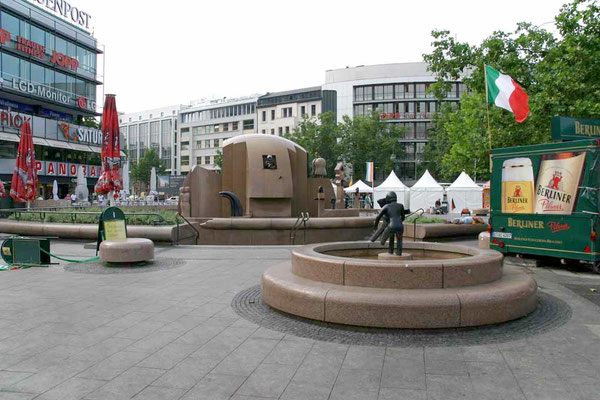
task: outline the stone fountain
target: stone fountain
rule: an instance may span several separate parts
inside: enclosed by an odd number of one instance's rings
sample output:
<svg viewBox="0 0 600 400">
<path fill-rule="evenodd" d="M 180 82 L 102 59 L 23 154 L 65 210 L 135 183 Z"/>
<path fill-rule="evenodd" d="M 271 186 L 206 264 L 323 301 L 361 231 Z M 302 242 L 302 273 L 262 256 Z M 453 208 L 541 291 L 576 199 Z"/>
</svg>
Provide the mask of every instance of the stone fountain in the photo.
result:
<svg viewBox="0 0 600 400">
<path fill-rule="evenodd" d="M 406 242 L 403 247 L 410 252 L 412 259 L 379 259 L 379 253 L 387 253 L 385 244 L 363 241 L 316 244 L 308 245 L 292 250 L 292 261 L 269 268 L 262 276 L 262 297 L 264 302 L 273 308 L 294 315 L 315 320 L 348 325 L 393 328 L 445 328 L 466 327 L 500 323 L 522 317 L 535 310 L 537 285 L 534 279 L 519 269 L 503 265 L 503 256 L 499 252 L 451 244 L 416 242 Z"/>
</svg>

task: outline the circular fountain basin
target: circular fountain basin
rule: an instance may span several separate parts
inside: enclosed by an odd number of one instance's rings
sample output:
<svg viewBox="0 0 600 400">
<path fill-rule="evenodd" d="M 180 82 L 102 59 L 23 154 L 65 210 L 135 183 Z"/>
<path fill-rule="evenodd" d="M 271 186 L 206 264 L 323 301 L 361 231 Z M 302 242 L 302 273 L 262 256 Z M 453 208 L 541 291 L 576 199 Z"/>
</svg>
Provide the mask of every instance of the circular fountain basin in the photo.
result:
<svg viewBox="0 0 600 400">
<path fill-rule="evenodd" d="M 524 316 L 535 309 L 537 284 L 530 276 L 517 269 L 503 267 L 503 255 L 495 251 L 448 244 L 413 242 L 404 243 L 403 248 L 413 259 L 379 259 L 379 254 L 387 250 L 386 246 L 365 241 L 316 244 L 301 247 L 292 251 L 292 261 L 272 267 L 262 275 L 262 299 L 272 307 L 291 314 L 322 321 L 353 325 L 398 328 L 443 328 L 480 325 L 503 322 Z"/>
</svg>

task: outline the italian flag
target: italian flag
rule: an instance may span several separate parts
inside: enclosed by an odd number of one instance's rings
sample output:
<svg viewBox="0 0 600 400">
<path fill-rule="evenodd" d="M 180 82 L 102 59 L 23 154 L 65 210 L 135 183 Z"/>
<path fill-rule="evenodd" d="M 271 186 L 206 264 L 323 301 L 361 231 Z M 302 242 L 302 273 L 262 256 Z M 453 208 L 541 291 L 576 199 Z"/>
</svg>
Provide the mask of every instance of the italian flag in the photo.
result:
<svg viewBox="0 0 600 400">
<path fill-rule="evenodd" d="M 512 112 L 515 116 L 516 121 L 520 123 L 526 119 L 529 113 L 528 96 L 519 84 L 513 79 L 509 75 L 503 74 L 489 66 L 485 65 L 485 72 L 487 91 L 487 99 L 488 103 L 492 103 L 497 106 Z"/>
</svg>

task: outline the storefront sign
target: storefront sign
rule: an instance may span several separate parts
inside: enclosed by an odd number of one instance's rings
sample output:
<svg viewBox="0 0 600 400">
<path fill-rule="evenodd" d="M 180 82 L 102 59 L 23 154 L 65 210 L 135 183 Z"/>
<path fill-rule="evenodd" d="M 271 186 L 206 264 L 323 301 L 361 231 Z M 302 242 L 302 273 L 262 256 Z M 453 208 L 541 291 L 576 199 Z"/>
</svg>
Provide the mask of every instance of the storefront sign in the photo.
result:
<svg viewBox="0 0 600 400">
<path fill-rule="evenodd" d="M 41 165 L 37 166 L 39 175 L 54 176 L 77 177 L 77 173 L 80 166 L 83 167 L 84 176 L 91 178 L 96 178 L 99 176 L 100 166 L 71 163 L 58 162 L 52 161 L 35 161 Z"/>
<path fill-rule="evenodd" d="M 76 72 L 79 66 L 79 61 L 74 58 L 65 55 L 56 51 L 53 51 L 53 54 L 50 60 L 50 63 L 57 65 L 61 67 L 68 68 Z"/>
<path fill-rule="evenodd" d="M 36 43 L 28 39 L 24 38 L 20 36 L 17 36 L 17 44 L 16 49 L 19 51 L 28 55 L 36 57 L 41 59 L 45 59 L 45 46 Z"/>
<path fill-rule="evenodd" d="M 11 88 L 23 93 L 43 98 L 48 100 L 73 106 L 78 105 L 82 108 L 80 103 L 66 94 L 53 88 L 19 79 L 13 78 Z M 96 101 L 87 101 L 84 108 L 91 111 L 95 111 L 96 107 Z"/>
<path fill-rule="evenodd" d="M 410 119 L 424 119 L 431 118 L 433 114 L 429 113 L 399 112 L 394 113 L 383 113 L 379 115 L 382 120 L 389 120 Z"/>
<path fill-rule="evenodd" d="M 566 117 L 553 117 L 551 123 L 551 134 L 552 140 L 558 141 L 596 138 L 600 137 L 600 119 L 586 119 Z"/>
<path fill-rule="evenodd" d="M 10 33 L 7 31 L 3 29 L 0 29 L 0 45 L 4 45 L 6 42 L 10 41 Z"/>
<path fill-rule="evenodd" d="M 6 111 L 4 110 L 0 110 L 0 125 L 4 127 L 14 128 L 12 129 L 18 130 L 23 126 L 23 122 L 27 121 L 31 122 L 31 117 L 26 115 L 13 112 Z"/>
<path fill-rule="evenodd" d="M 33 3 L 36 3 L 58 16 L 60 16 L 84 29 L 89 30 L 90 28 L 89 24 L 92 17 L 87 13 L 70 4 L 69 2 L 62 0 L 29 0 Z"/>
<path fill-rule="evenodd" d="M 33 106 L 17 102 L 10 100 L 0 98 L 0 106 L 29 113 L 34 113 L 34 108 Z M 42 109 L 42 115 L 44 110 L 45 109 Z"/>
</svg>

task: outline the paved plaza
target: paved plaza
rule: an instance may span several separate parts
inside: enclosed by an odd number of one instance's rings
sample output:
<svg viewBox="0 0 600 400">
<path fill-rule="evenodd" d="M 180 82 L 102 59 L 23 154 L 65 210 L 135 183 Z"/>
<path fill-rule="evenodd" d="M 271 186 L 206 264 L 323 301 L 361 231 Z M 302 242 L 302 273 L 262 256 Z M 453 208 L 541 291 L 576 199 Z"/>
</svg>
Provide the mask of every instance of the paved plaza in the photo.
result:
<svg viewBox="0 0 600 400">
<path fill-rule="evenodd" d="M 165 265 L 134 271 L 104 271 L 93 265 L 64 263 L 46 268 L 0 272 L 0 399 L 89 400 L 130 399 L 220 399 L 393 400 L 456 399 L 491 400 L 600 399 L 600 276 L 558 268 L 525 267 L 536 278 L 540 291 L 567 304 L 571 316 L 546 331 L 520 332 L 516 339 L 474 344 L 451 342 L 428 346 L 357 345 L 323 341 L 268 329 L 239 316 L 230 305 L 237 294 L 257 285 L 265 268 L 291 259 L 289 247 L 179 247 L 156 247 L 156 255 Z M 82 242 L 54 241 L 53 253 L 69 258 L 84 258 L 94 255 Z M 475 241 L 460 244 L 476 245 Z"/>
</svg>

